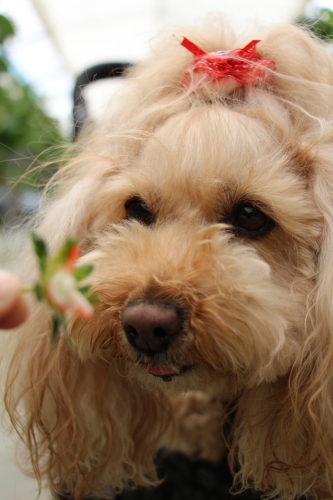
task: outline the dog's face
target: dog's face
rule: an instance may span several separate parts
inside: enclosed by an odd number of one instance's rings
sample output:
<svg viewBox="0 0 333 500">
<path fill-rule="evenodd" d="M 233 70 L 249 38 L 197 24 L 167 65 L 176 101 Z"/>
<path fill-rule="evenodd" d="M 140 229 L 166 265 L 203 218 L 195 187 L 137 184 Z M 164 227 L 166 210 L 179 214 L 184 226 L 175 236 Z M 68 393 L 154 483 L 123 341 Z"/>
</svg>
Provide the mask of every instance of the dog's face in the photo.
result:
<svg viewBox="0 0 333 500">
<path fill-rule="evenodd" d="M 246 100 L 239 109 L 229 109 L 221 104 L 196 106 L 166 121 L 155 134 L 150 135 L 137 155 L 119 163 L 116 173 L 105 180 L 99 196 L 98 208 L 92 207 L 94 231 L 97 235 L 85 259 L 95 264 L 95 293 L 101 298 L 94 317 L 90 323 L 76 321 L 72 329 L 72 339 L 82 356 L 123 360 L 127 374 L 137 378 L 145 385 L 178 390 L 197 388 L 216 381 L 229 389 L 256 384 L 263 380 L 272 380 L 288 371 L 298 350 L 305 327 L 305 301 L 313 282 L 315 258 L 322 221 L 309 190 L 309 162 L 299 146 L 292 126 L 272 98 L 271 117 L 258 108 L 253 116 L 247 116 Z M 255 91 L 247 100 L 255 99 Z"/>
</svg>

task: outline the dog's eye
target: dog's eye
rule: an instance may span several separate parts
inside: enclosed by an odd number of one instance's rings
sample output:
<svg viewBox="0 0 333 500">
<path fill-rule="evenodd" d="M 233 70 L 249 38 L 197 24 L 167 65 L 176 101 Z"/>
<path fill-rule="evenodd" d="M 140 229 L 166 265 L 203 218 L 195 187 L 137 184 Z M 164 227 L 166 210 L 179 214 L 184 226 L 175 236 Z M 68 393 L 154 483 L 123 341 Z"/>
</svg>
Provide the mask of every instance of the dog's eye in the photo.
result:
<svg viewBox="0 0 333 500">
<path fill-rule="evenodd" d="M 145 225 L 151 225 L 155 219 L 152 213 L 148 209 L 144 202 L 137 198 L 132 198 L 125 203 L 126 215 L 126 219 L 134 219 L 140 222 Z"/>
<path fill-rule="evenodd" d="M 265 234 L 269 231 L 274 227 L 274 221 L 271 219 L 260 210 L 254 206 L 249 204 L 243 204 L 236 209 L 234 217 L 232 223 L 238 233 L 245 236 L 253 237 L 257 237 Z"/>
</svg>

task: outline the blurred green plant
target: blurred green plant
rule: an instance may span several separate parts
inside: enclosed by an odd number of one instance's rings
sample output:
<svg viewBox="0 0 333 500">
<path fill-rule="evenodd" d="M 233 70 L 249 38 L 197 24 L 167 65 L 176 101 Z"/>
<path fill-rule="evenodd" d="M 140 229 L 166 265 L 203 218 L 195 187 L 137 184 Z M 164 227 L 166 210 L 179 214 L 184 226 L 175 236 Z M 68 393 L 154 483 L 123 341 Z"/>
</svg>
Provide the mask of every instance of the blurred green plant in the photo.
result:
<svg viewBox="0 0 333 500">
<path fill-rule="evenodd" d="M 328 9 L 321 9 L 318 14 L 318 18 L 314 19 L 309 18 L 304 16 L 298 19 L 297 24 L 305 26 L 317 36 L 325 41 L 330 42 L 333 40 L 333 12 Z"/>
<path fill-rule="evenodd" d="M 42 103 L 34 93 L 31 87 L 20 80 L 13 70 L 6 54 L 6 44 L 9 38 L 15 36 L 15 28 L 12 22 L 4 16 L 0 14 L 0 186 L 8 183 L 12 184 L 24 174 L 37 156 L 39 164 L 56 159 L 55 153 L 46 152 L 51 146 L 64 143 L 65 139 L 62 135 L 57 121 L 47 116 L 42 107 Z M 50 175 L 50 170 L 46 169 L 41 170 L 32 168 L 30 173 L 24 176 L 22 181 L 18 183 L 18 187 L 23 186 L 40 187 Z M 34 162 L 33 166 L 38 165 Z"/>
</svg>

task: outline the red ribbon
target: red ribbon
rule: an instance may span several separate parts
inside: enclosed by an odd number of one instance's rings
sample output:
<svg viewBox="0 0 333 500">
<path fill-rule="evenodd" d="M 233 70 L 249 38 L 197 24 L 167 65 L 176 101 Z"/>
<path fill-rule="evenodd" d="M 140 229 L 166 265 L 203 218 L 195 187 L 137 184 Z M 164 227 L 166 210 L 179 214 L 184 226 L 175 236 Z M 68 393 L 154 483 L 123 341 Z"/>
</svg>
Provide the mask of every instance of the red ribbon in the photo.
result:
<svg viewBox="0 0 333 500">
<path fill-rule="evenodd" d="M 221 51 L 206 53 L 192 42 L 184 37 L 181 44 L 194 55 L 194 61 L 189 71 L 185 72 L 182 82 L 182 86 L 187 90 L 191 80 L 191 74 L 199 73 L 206 76 L 206 81 L 213 81 L 231 78 L 244 85 L 254 85 L 260 82 L 265 85 L 269 82 L 273 75 L 272 73 L 276 68 L 275 62 L 270 60 L 261 59 L 260 55 L 256 50 L 256 46 L 261 40 L 253 40 L 243 48 L 226 51 Z"/>
</svg>

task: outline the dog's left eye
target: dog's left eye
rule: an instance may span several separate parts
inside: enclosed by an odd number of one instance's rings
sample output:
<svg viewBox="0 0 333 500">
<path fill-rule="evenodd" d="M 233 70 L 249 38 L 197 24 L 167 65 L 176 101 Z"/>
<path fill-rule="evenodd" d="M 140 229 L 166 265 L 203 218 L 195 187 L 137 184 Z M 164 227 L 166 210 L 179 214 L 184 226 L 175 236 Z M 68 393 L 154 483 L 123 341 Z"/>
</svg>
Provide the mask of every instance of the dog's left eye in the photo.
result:
<svg viewBox="0 0 333 500">
<path fill-rule="evenodd" d="M 155 221 L 155 217 L 149 210 L 145 204 L 141 199 L 137 198 L 132 198 L 125 203 L 126 215 L 126 219 L 134 219 L 140 222 L 145 225 L 151 225 Z"/>
<path fill-rule="evenodd" d="M 235 227 L 236 231 L 242 235 L 252 237 L 256 237 L 264 235 L 274 227 L 274 221 L 271 219 L 255 206 L 248 204 L 243 204 L 236 208 L 235 214 L 232 221 L 232 225 Z"/>
</svg>

